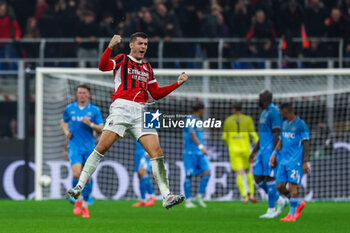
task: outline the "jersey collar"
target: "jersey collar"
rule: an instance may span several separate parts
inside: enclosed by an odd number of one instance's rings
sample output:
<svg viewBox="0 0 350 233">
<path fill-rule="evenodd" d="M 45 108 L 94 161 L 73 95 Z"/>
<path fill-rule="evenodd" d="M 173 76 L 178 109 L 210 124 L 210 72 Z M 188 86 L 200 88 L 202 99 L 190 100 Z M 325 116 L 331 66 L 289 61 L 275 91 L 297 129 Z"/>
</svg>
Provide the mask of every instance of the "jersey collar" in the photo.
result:
<svg viewBox="0 0 350 233">
<path fill-rule="evenodd" d="M 138 63 L 142 63 L 142 60 L 138 60 L 131 56 L 132 55 L 127 55 L 131 60 Z"/>
<path fill-rule="evenodd" d="M 90 103 L 89 100 L 84 108 L 80 108 L 79 103 L 77 102 L 75 102 L 75 106 L 79 108 L 81 110 L 85 109 L 86 108 L 90 108 Z"/>
</svg>

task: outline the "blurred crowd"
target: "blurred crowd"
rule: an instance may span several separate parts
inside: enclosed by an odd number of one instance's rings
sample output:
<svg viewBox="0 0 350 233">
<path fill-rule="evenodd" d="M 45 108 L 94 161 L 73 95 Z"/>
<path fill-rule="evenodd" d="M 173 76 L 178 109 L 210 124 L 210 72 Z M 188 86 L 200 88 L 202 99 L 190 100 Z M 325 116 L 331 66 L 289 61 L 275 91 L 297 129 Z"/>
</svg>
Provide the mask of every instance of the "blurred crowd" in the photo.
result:
<svg viewBox="0 0 350 233">
<path fill-rule="evenodd" d="M 277 57 L 277 46 L 282 46 L 286 57 L 338 57 L 341 51 L 346 57 L 350 52 L 349 34 L 350 10 L 350 0 L 6 0 L 0 0 L 0 38 L 75 38 L 75 43 L 65 43 L 64 45 L 48 44 L 45 51 L 45 57 L 75 57 L 94 58 L 98 57 L 96 39 L 100 37 L 110 37 L 114 34 L 119 34 L 126 38 L 136 31 L 144 31 L 152 40 L 157 41 L 161 38 L 168 42 L 175 38 L 243 38 L 241 43 L 224 43 L 223 58 L 268 58 Z M 199 53 L 196 47 L 185 43 L 165 43 L 163 57 L 195 57 L 202 56 L 213 58 L 218 56 L 218 45 L 214 43 L 201 43 Z M 38 57 L 39 53 L 38 45 L 30 45 L 16 46 L 0 43 L 0 57 Z M 314 37 L 337 38 L 344 38 L 344 50 L 339 51 L 339 42 L 326 42 L 316 39 L 309 39 Z M 148 57 L 157 57 L 157 44 L 150 42 Z M 276 43 L 276 38 L 283 38 L 283 44 Z M 225 68 L 231 68 L 231 63 L 225 63 Z M 301 38 L 301 41 L 293 41 L 293 38 Z M 95 66 L 95 63 L 79 65 Z M 309 62 L 308 67 L 317 66 Z M 81 40 L 88 37 L 88 42 Z M 187 64 L 178 64 L 179 67 Z M 0 70 L 3 68 L 0 62 Z M 173 62 L 170 66 L 176 66 Z"/>
</svg>

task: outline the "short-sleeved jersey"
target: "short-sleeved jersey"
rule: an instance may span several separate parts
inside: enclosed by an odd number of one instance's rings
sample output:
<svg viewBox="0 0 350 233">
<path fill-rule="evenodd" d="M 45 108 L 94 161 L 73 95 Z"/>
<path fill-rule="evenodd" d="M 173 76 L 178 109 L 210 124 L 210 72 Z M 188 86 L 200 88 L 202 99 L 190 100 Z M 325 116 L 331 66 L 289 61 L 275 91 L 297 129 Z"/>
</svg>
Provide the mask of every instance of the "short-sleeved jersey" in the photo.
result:
<svg viewBox="0 0 350 233">
<path fill-rule="evenodd" d="M 124 54 L 120 54 L 115 57 L 112 60 L 114 64 L 113 70 L 114 78 L 114 92 L 112 95 L 113 101 L 118 98 L 120 98 L 143 103 L 147 102 L 148 98 L 148 85 L 157 81 L 156 80 L 151 66 L 148 62 L 139 61 L 135 59 L 129 55 Z"/>
<path fill-rule="evenodd" d="M 200 154 L 202 153 L 198 147 L 195 143 L 191 138 L 191 133 L 194 132 L 200 143 L 201 144 L 203 144 L 203 127 L 197 127 L 197 125 L 203 125 L 196 122 L 202 122 L 202 120 L 198 118 L 197 118 L 193 115 L 191 115 L 186 118 L 185 122 L 185 126 L 183 130 L 184 146 L 184 153 Z"/>
<path fill-rule="evenodd" d="M 250 135 L 255 144 L 258 140 L 258 136 L 255 130 L 254 124 L 252 119 L 249 115 L 239 114 L 240 115 L 235 114 L 230 116 L 225 120 L 222 138 L 226 143 L 229 148 L 230 152 L 235 153 L 248 153 L 249 155 L 250 149 Z"/>
<path fill-rule="evenodd" d="M 297 115 L 296 119 L 290 122 L 286 119 L 283 123 L 281 132 L 282 144 L 282 148 L 280 158 L 280 163 L 283 164 L 294 163 L 298 163 L 302 164 L 303 158 L 303 145 L 302 140 L 309 140 L 309 129 L 306 123 L 301 119 Z"/>
<path fill-rule="evenodd" d="M 90 121 L 95 124 L 99 125 L 103 124 L 102 114 L 99 108 L 93 104 L 89 103 L 82 109 L 79 107 L 78 102 L 74 102 L 74 103 L 67 105 L 63 114 L 62 120 L 68 124 L 69 129 L 72 135 L 69 140 L 68 145 L 70 149 L 82 151 L 92 151 L 95 145 L 95 139 L 93 135 L 93 129 L 89 126 L 83 123 L 82 120 L 85 116 L 89 117 Z"/>
<path fill-rule="evenodd" d="M 276 128 L 281 128 L 282 120 L 278 107 L 272 103 L 268 106 L 268 108 L 264 110 L 263 110 L 260 116 L 259 123 L 259 150 L 261 151 L 265 151 L 266 149 L 271 147 L 273 150 L 273 138 L 274 138 L 272 130 Z"/>
</svg>

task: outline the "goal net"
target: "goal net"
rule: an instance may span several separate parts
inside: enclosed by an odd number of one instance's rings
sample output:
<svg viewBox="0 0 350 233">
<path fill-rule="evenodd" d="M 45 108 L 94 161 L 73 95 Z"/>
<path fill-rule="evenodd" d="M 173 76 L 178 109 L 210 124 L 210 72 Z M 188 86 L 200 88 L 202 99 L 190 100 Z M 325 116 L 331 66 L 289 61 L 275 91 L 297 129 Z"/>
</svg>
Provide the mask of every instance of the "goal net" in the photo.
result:
<svg viewBox="0 0 350 233">
<path fill-rule="evenodd" d="M 301 195 L 308 200 L 334 200 L 349 199 L 350 193 L 350 70 L 317 69 L 310 70 L 185 70 L 189 77 L 189 81 L 165 98 L 158 101 L 150 100 L 146 107 L 146 111 L 159 111 L 162 115 L 162 126 L 158 131 L 168 170 L 171 191 L 175 193 L 183 193 L 183 185 L 185 174 L 182 161 L 183 147 L 183 129 L 179 127 L 172 127 L 169 122 L 184 120 L 186 116 L 191 113 L 191 108 L 195 102 L 202 101 L 205 106 L 204 120 L 211 118 L 223 122 L 221 127 L 205 128 L 204 133 L 205 144 L 208 151 L 212 173 L 205 195 L 206 200 L 226 200 L 239 199 L 240 196 L 235 184 L 235 176 L 231 169 L 227 148 L 221 138 L 224 120 L 231 114 L 232 103 L 243 102 L 243 112 L 253 118 L 257 131 L 259 117 L 261 110 L 258 106 L 258 94 L 265 89 L 272 90 L 274 103 L 292 102 L 296 112 L 309 125 L 311 140 L 310 162 L 311 172 L 304 176 L 300 190 Z M 62 158 L 64 135 L 60 127 L 60 122 L 64 109 L 67 104 L 75 101 L 75 87 L 83 83 L 90 85 L 92 98 L 91 102 L 100 107 L 105 121 L 108 114 L 114 85 L 112 72 L 101 72 L 95 69 L 78 69 L 38 68 L 36 76 L 36 134 L 35 157 L 36 168 L 35 183 L 36 200 L 66 198 L 66 190 L 72 186 L 72 175 L 69 163 Z M 135 199 L 139 196 L 137 175 L 133 172 L 134 154 L 134 140 L 128 136 L 116 142 L 109 150 L 93 175 L 93 196 L 97 199 Z M 176 81 L 181 70 L 155 70 L 156 77 L 160 86 L 168 85 Z M 47 188 L 39 184 L 41 175 L 51 176 L 51 185 Z M 192 186 L 192 194 L 195 194 L 198 187 L 199 180 L 194 179 Z M 264 193 L 257 189 L 256 195 L 262 199 L 266 198 Z M 155 193 L 159 195 L 158 188 L 153 179 Z"/>
</svg>

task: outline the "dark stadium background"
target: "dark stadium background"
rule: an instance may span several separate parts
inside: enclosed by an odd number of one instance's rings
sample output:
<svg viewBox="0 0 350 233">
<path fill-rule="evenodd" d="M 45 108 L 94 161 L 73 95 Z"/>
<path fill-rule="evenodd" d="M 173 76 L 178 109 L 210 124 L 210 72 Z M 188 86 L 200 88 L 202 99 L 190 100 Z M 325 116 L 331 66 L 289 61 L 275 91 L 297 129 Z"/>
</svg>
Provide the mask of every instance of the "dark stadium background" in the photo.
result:
<svg viewBox="0 0 350 233">
<path fill-rule="evenodd" d="M 150 36 L 150 44 L 147 56 L 154 68 L 212 68 L 235 69 L 286 68 L 306 68 L 349 67 L 350 44 L 349 40 L 350 1 L 342 0 L 291 0 L 287 1 L 277 0 L 212 0 L 106 0 L 102 1 L 92 0 L 0 0 L 0 149 L 0 180 L 9 164 L 19 160 L 34 161 L 34 109 L 35 93 L 34 76 L 36 67 L 80 67 L 79 62 L 86 60 L 85 67 L 94 67 L 99 57 L 83 58 L 79 57 L 79 49 L 93 50 L 100 54 L 113 34 L 120 34 L 125 39 L 119 47 L 117 52 L 127 52 L 127 38 L 135 31 L 144 31 Z M 319 122 L 310 125 L 312 144 L 311 160 L 317 167 L 319 162 L 330 164 L 342 161 L 344 170 L 329 170 L 315 171 L 308 182 L 326 182 L 328 186 L 318 187 L 322 189 L 346 189 L 340 191 L 349 197 L 349 179 L 336 179 L 340 176 L 349 177 L 350 152 L 343 149 L 333 150 L 332 146 L 338 141 L 337 135 L 329 139 L 327 126 L 321 128 L 318 123 L 326 121 L 326 102 L 301 99 L 295 102 L 299 106 L 296 110 L 299 115 L 307 121 L 312 121 L 316 109 L 321 113 L 318 117 Z M 14 175 L 17 191 L 22 194 L 33 191 L 33 172 L 22 167 Z M 25 108 L 18 110 L 19 99 L 18 92 L 20 86 L 17 81 L 19 75 L 24 75 L 26 83 L 22 88 L 25 93 Z M 163 109 L 167 112 L 180 113 L 189 108 L 190 102 L 171 103 L 171 109 Z M 164 150 L 180 156 L 182 147 L 173 148 L 174 142 L 165 139 L 161 139 Z M 348 120 L 344 114 L 347 106 L 336 105 L 334 111 L 335 120 L 340 122 Z M 253 117 L 257 123 L 259 109 L 256 103 L 251 103 L 245 112 Z M 217 119 L 223 119 L 230 114 L 228 109 L 216 109 L 210 113 Z M 215 139 L 224 153 L 218 160 L 228 160 L 228 155 L 218 136 Z M 314 198 L 327 199 L 326 191 L 314 189 Z M 329 155 L 316 160 L 313 156 L 320 148 Z M 11 122 L 17 121 L 17 126 L 26 125 L 20 136 L 16 134 L 17 129 Z M 264 12 L 265 19 L 262 23 L 258 21 L 258 12 Z M 25 118 L 20 123 L 18 117 L 19 111 L 25 111 Z M 271 42 L 271 48 L 265 51 L 261 48 L 267 41 Z M 0 187 L 0 198 L 7 198 L 2 185 Z M 5 33 L 5 29 L 8 22 L 13 26 L 9 33 Z M 338 99 L 349 99 L 349 94 L 342 94 Z M 90 17 L 95 18 L 89 24 L 83 21 Z M 256 46 L 258 53 L 252 52 L 251 46 Z M 83 38 L 83 43 L 78 43 L 77 36 Z M 340 137 L 349 141 L 349 134 Z M 95 42 L 88 41 L 91 36 L 96 38 Z M 324 146 L 328 138 L 332 144 Z M 310 44 L 304 43 L 306 35 Z M 220 135 L 214 129 L 213 135 Z M 169 159 L 182 159 L 175 156 Z M 234 182 L 228 188 L 233 189 Z M 303 190 L 303 195 L 310 190 Z M 234 197 L 238 197 L 237 189 Z M 163 45 L 160 52 L 159 44 Z M 339 124 L 338 128 L 346 127 Z"/>
</svg>

